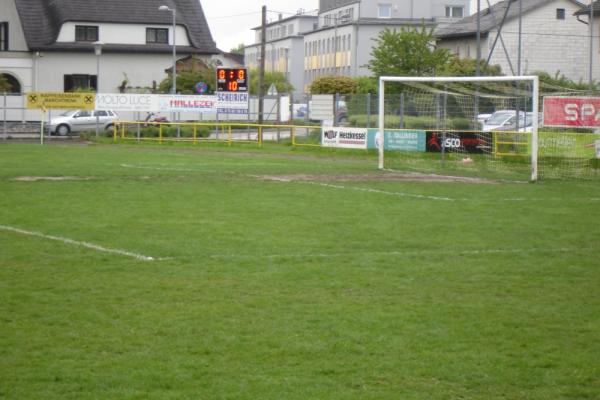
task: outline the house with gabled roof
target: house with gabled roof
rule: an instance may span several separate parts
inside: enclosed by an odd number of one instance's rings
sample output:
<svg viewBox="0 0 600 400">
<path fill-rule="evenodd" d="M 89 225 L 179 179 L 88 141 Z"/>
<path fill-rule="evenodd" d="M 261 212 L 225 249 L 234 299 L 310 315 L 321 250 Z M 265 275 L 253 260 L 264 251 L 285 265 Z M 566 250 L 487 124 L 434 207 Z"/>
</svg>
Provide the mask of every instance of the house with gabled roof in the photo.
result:
<svg viewBox="0 0 600 400">
<path fill-rule="evenodd" d="M 174 36 L 176 40 L 177 59 L 192 56 L 208 60 L 220 52 L 213 40 L 199 0 L 110 0 L 94 1 L 72 0 L 0 0 L 0 72 L 12 84 L 14 92 L 39 91 L 67 91 L 79 88 L 92 88 L 100 92 L 115 92 L 124 85 L 131 87 L 151 87 L 166 78 L 165 70 L 173 65 L 172 51 Z M 158 11 L 161 5 L 167 5 L 176 14 L 175 33 L 173 29 L 173 15 L 171 11 Z M 93 42 L 103 42 L 101 55 L 97 56 L 94 51 Z"/>
<path fill-rule="evenodd" d="M 519 23 L 521 23 L 521 74 L 525 75 L 538 71 L 545 71 L 551 75 L 560 74 L 576 81 L 586 81 L 589 73 L 589 50 L 590 34 L 588 24 L 576 15 L 584 6 L 581 2 L 573 0 L 522 0 L 519 8 L 519 0 L 503 0 L 481 11 L 479 17 L 476 13 L 451 24 L 436 29 L 437 46 L 451 51 L 459 57 L 475 59 L 477 54 L 477 22 L 479 18 L 481 38 L 481 59 L 493 65 L 500 65 L 504 74 L 516 75 L 518 71 Z M 600 71 L 595 74 L 596 79 L 600 78 Z"/>
</svg>

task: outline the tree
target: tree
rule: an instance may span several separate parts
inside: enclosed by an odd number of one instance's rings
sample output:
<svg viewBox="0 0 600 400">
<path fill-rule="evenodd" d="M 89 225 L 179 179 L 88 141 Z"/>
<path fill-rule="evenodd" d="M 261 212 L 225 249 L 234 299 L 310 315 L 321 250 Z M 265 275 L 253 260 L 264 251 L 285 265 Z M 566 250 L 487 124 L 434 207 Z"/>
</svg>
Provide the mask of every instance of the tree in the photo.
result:
<svg viewBox="0 0 600 400">
<path fill-rule="evenodd" d="M 361 94 L 368 94 L 366 93 L 377 94 L 378 92 L 378 82 L 376 78 L 368 76 L 361 76 L 356 78 L 355 79 L 357 84 L 357 88 L 356 93 Z"/>
<path fill-rule="evenodd" d="M 263 93 L 266 93 L 271 84 L 274 84 L 279 94 L 280 93 L 289 93 L 293 91 L 294 87 L 287 80 L 284 74 L 280 72 L 265 72 L 265 75 L 263 89 Z M 250 78 L 249 88 L 250 94 L 258 95 L 259 71 L 257 70 L 253 70 L 249 72 Z"/>
<path fill-rule="evenodd" d="M 391 76 L 433 76 L 444 70 L 449 61 L 454 57 L 447 49 L 440 49 L 433 46 L 435 40 L 432 29 L 428 29 L 424 26 L 419 29 L 415 28 L 403 28 L 399 31 L 386 29 L 379 34 L 371 54 L 371 60 L 367 66 L 377 77 L 386 75 Z"/>
<path fill-rule="evenodd" d="M 449 76 L 476 76 L 476 67 L 477 63 L 475 59 L 463 59 L 456 57 L 452 57 L 442 70 L 439 71 L 440 75 Z M 498 65 L 488 65 L 482 59 L 480 62 L 480 74 L 483 76 L 501 76 L 503 75 L 501 67 Z"/>
<path fill-rule="evenodd" d="M 198 94 L 195 87 L 198 82 L 202 82 L 206 83 L 208 87 L 207 94 L 213 93 L 216 88 L 216 68 L 211 65 L 207 65 L 202 68 L 191 71 L 182 71 L 177 73 L 177 92 L 183 94 Z M 169 93 L 171 89 L 172 75 L 170 75 L 159 84 L 158 91 L 162 93 Z"/>
<path fill-rule="evenodd" d="M 569 79 L 562 74 L 558 70 L 554 76 L 552 76 L 546 72 L 541 71 L 537 71 L 532 74 L 535 75 L 539 75 L 540 83 L 545 93 L 546 92 L 559 92 L 567 90 L 577 90 L 584 91 L 589 90 L 589 83 L 580 82 L 575 82 Z M 597 82 L 593 82 L 594 86 L 594 90 L 598 88 Z"/>
<path fill-rule="evenodd" d="M 12 86 L 6 78 L 4 74 L 0 74 L 0 93 L 4 92 L 8 92 L 12 91 Z"/>
<path fill-rule="evenodd" d="M 244 54 L 245 44 L 243 43 L 239 43 L 237 46 L 230 49 L 230 53 L 243 55 Z"/>
<path fill-rule="evenodd" d="M 315 79 L 310 86 L 310 94 L 352 94 L 357 92 L 357 82 L 355 79 L 345 76 L 323 76 Z"/>
</svg>

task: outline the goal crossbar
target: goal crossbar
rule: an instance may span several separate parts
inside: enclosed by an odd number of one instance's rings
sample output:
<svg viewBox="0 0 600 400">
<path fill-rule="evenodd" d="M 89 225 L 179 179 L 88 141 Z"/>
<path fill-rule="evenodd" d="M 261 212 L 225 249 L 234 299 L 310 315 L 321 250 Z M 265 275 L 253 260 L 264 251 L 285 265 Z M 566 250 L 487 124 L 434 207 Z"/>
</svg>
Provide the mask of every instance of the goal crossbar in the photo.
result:
<svg viewBox="0 0 600 400">
<path fill-rule="evenodd" d="M 532 82 L 532 110 L 534 117 L 532 123 L 531 167 L 531 181 L 536 181 L 538 178 L 538 128 L 539 102 L 539 77 L 534 75 L 529 76 L 504 76 L 466 77 L 407 77 L 381 76 L 379 79 L 379 120 L 378 128 L 381 141 L 379 148 L 379 169 L 384 169 L 384 131 L 385 123 L 384 119 L 385 115 L 385 82 L 412 83 L 417 82 L 428 83 L 471 82 L 475 83 L 480 82 L 510 82 L 527 81 Z"/>
</svg>

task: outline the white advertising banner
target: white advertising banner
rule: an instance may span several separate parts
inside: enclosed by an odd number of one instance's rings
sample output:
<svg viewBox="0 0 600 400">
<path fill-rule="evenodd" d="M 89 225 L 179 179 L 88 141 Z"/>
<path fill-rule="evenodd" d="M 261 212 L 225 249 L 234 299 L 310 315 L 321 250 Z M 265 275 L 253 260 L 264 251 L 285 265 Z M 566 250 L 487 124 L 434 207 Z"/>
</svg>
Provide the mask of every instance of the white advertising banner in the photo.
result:
<svg viewBox="0 0 600 400">
<path fill-rule="evenodd" d="M 600 139 L 595 141 L 596 158 L 599 159 L 600 159 Z"/>
<path fill-rule="evenodd" d="M 229 114 L 248 114 L 249 106 L 249 94 L 246 92 L 217 92 L 216 96 L 217 98 L 217 105 L 218 113 Z"/>
<path fill-rule="evenodd" d="M 152 112 L 158 111 L 158 96 L 151 94 L 126 94 L 104 93 L 100 93 L 96 95 L 96 109 L 100 110 L 127 111 Z"/>
<path fill-rule="evenodd" d="M 217 97 L 205 95 L 175 95 L 141 94 L 119 94 L 101 93 L 96 95 L 96 109 L 100 110 L 127 111 L 150 112 L 216 112 L 217 106 Z"/>
<path fill-rule="evenodd" d="M 360 149 L 367 149 L 368 130 L 364 128 L 327 127 L 322 127 L 322 146 L 325 147 L 349 148 Z"/>
<path fill-rule="evenodd" d="M 312 120 L 334 120 L 334 95 L 313 95 L 309 104 L 309 118 Z"/>
<path fill-rule="evenodd" d="M 208 95 L 158 95 L 159 97 L 158 104 L 160 108 L 156 111 L 163 112 L 216 112 L 217 104 L 217 97 Z"/>
</svg>

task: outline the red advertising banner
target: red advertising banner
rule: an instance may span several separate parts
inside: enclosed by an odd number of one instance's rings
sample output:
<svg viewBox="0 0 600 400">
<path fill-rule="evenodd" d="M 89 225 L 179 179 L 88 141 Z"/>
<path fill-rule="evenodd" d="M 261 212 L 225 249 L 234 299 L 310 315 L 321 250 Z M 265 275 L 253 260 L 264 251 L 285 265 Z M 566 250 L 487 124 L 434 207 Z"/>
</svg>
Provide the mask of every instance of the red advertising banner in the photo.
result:
<svg viewBox="0 0 600 400">
<path fill-rule="evenodd" d="M 596 97 L 558 97 L 548 96 L 544 98 L 544 126 L 565 127 L 600 128 L 600 98 Z"/>
</svg>

